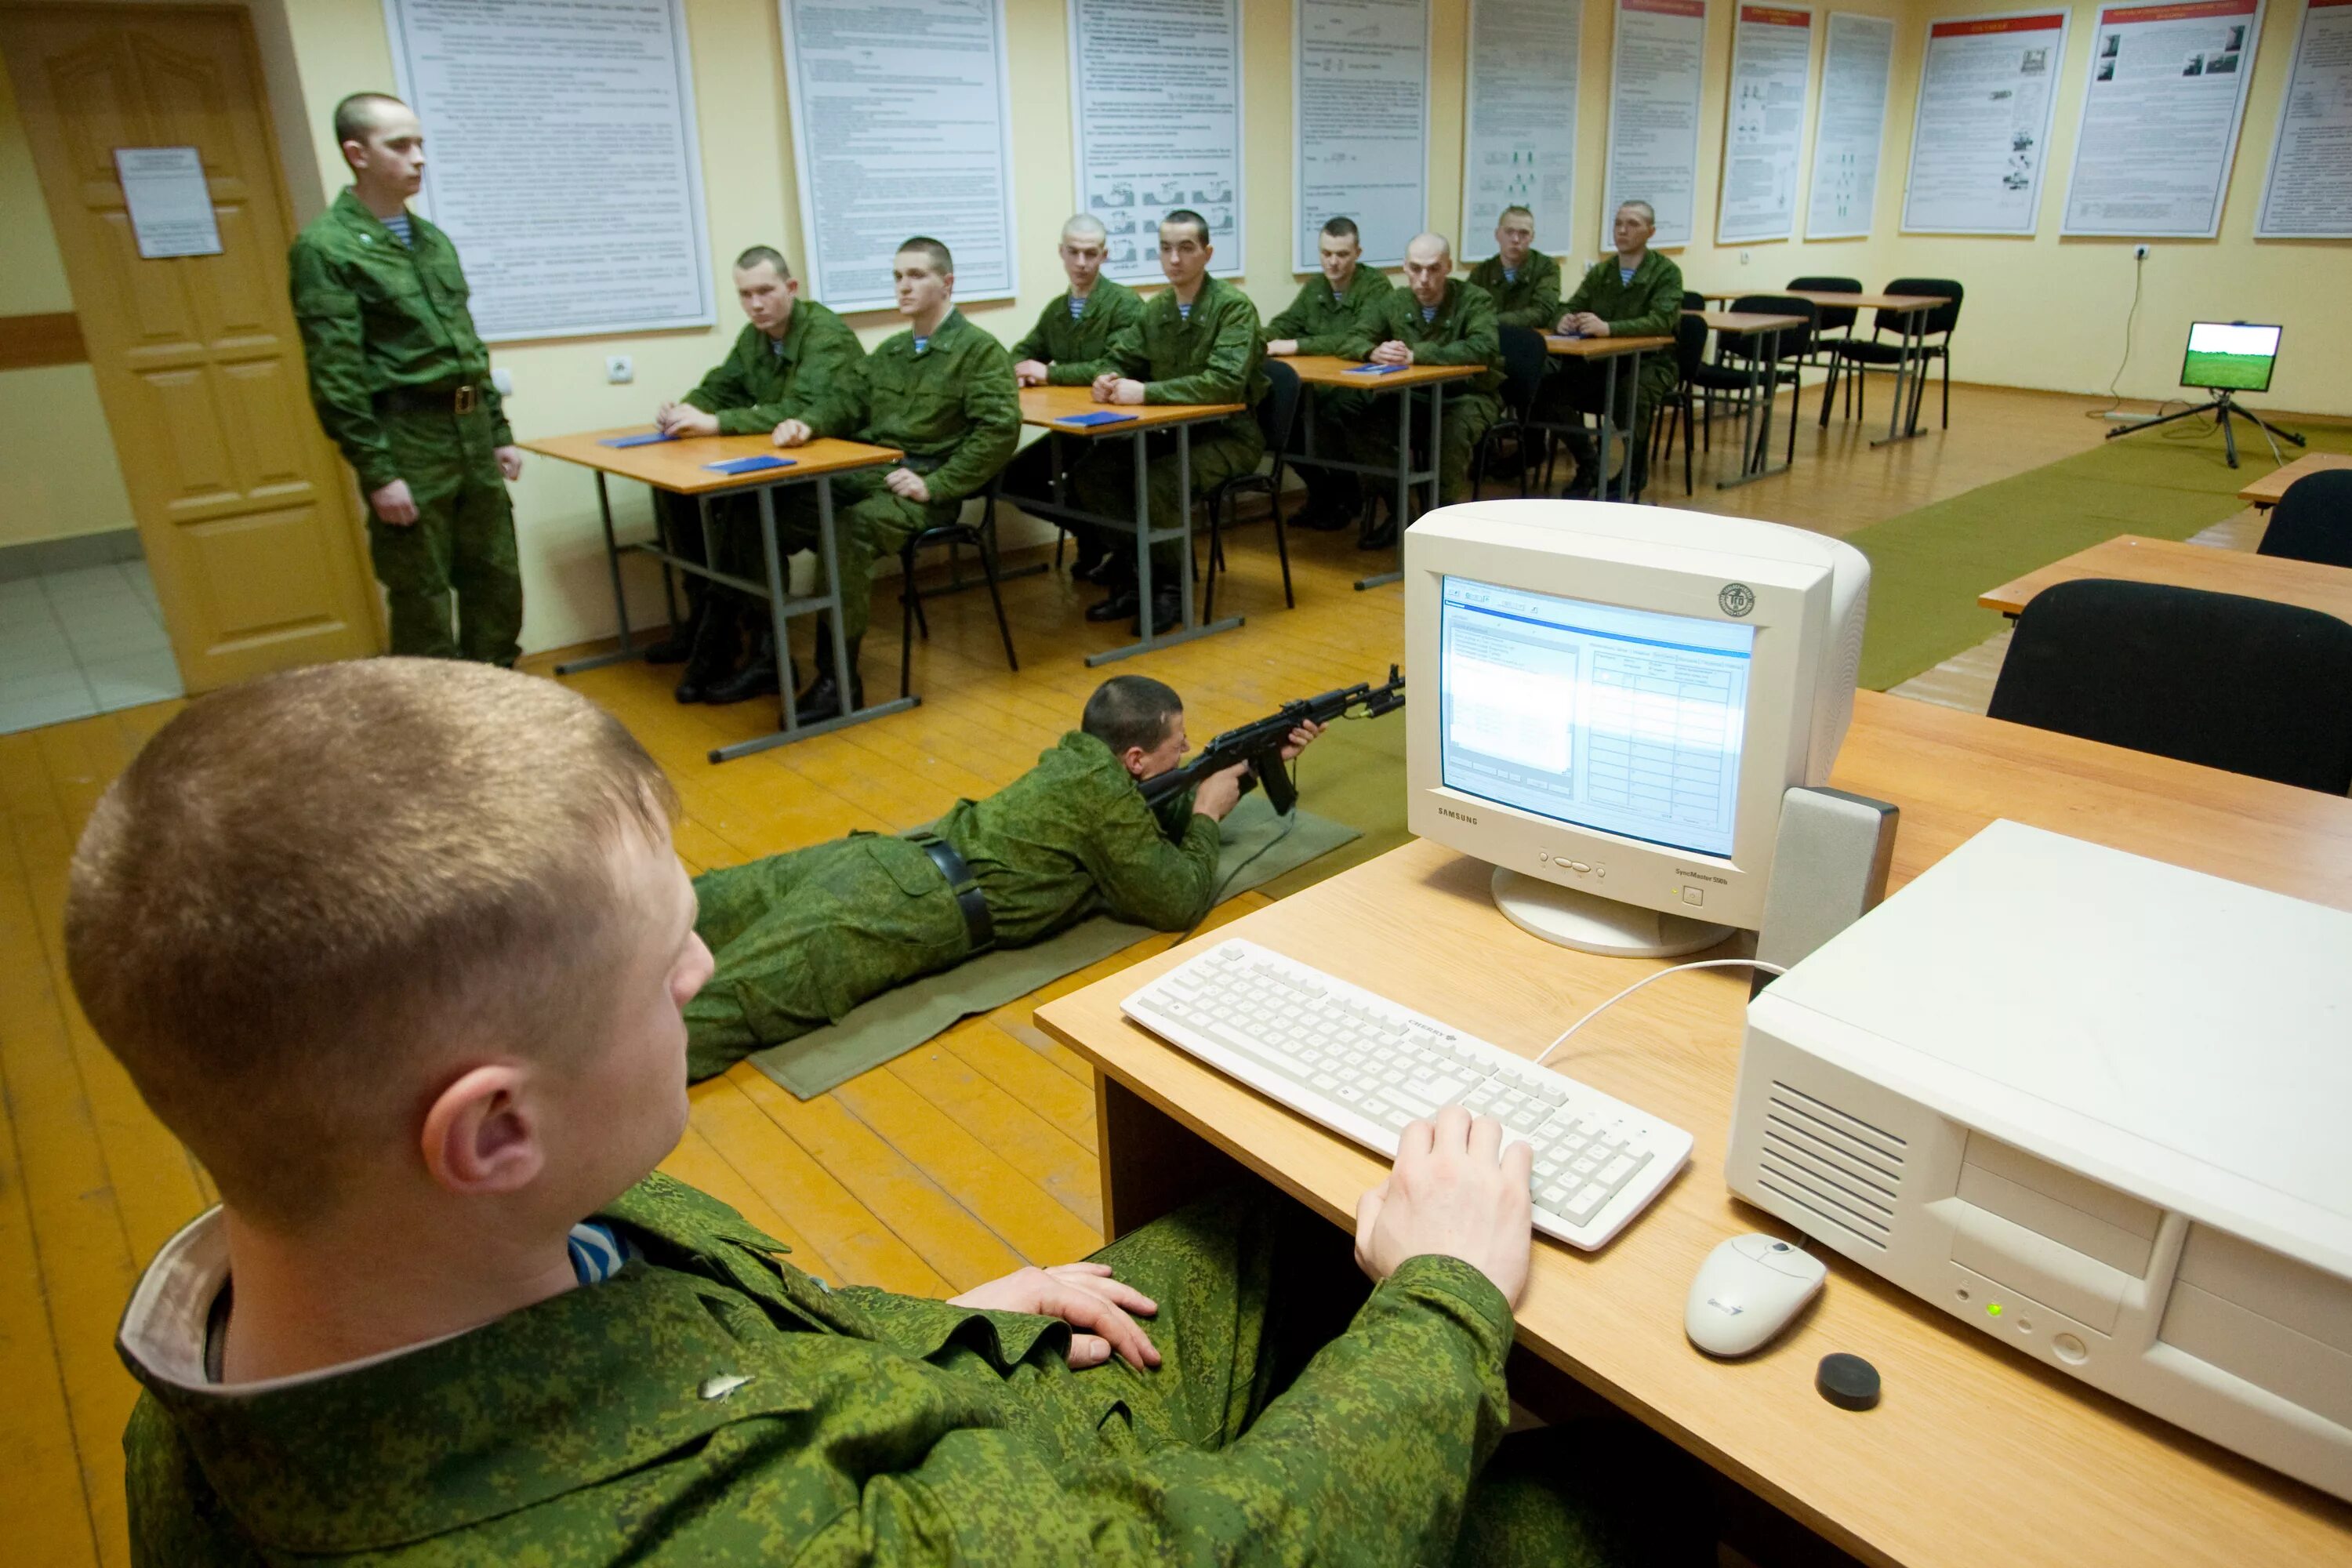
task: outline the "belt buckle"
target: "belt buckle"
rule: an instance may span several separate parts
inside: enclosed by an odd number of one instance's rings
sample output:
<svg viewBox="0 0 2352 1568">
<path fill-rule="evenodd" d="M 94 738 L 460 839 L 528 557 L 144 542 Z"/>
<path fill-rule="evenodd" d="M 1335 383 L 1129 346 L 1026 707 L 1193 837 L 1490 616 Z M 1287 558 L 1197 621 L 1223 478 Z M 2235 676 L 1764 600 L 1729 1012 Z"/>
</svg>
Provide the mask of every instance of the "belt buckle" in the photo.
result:
<svg viewBox="0 0 2352 1568">
<path fill-rule="evenodd" d="M 479 402 L 478 386 L 468 383 L 457 388 L 455 395 L 455 414 L 461 416 L 472 413 Z"/>
</svg>

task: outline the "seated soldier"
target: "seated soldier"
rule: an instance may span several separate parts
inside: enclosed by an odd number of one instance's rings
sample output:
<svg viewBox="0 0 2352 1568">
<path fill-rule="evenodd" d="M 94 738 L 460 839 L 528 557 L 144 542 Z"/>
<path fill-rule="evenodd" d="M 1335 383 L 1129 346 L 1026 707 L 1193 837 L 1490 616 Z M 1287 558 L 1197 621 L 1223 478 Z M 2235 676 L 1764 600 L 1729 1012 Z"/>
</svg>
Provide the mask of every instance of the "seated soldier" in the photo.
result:
<svg viewBox="0 0 2352 1568">
<path fill-rule="evenodd" d="M 1092 380 L 1078 369 L 1101 359 L 1114 332 L 1139 320 L 1143 301 L 1130 288 L 1100 276 L 1109 242 L 1101 219 L 1084 213 L 1073 216 L 1063 227 L 1058 257 L 1071 287 L 1047 304 L 1030 331 L 1010 348 L 1020 385 L 1083 385 Z M 1003 471 L 1003 490 L 1009 498 L 1031 497 L 1050 500 L 1054 493 L 1053 457 L 1056 442 L 1042 437 L 1020 452 Z M 1076 541 L 1072 577 L 1097 583 L 1109 560 L 1113 537 L 1088 524 L 1066 524 Z M 1065 467 L 1082 448 L 1066 449 Z"/>
<path fill-rule="evenodd" d="M 688 1011 L 689 1078 L 699 1081 L 746 1055 L 838 1020 L 859 1003 L 915 977 L 950 967 L 989 947 L 1027 946 L 1098 910 L 1160 930 L 1185 931 L 1204 918 L 1215 895 L 1221 822 L 1240 797 L 1242 764 L 1212 775 L 1155 813 L 1135 786 L 1179 766 L 1188 745 L 1181 697 L 1160 680 L 1131 675 L 1107 679 L 1087 700 L 1080 722 L 1029 772 L 984 801 L 960 801 L 940 822 L 904 839 L 863 834 L 707 873 L 697 879 L 699 934 L 717 960 L 716 974 Z M 1320 731 L 1311 724 L 1294 731 L 1283 756 L 1293 760 Z"/>
<path fill-rule="evenodd" d="M 327 664 L 265 678 L 194 702 L 151 741 L 99 803 L 75 858 L 65 917 L 69 973 L 87 1016 L 154 1111 L 214 1177 L 222 1201 L 166 1243 L 131 1295 L 118 1348 L 144 1391 L 124 1435 L 131 1556 L 140 1563 L 971 1563 L 1222 1562 L 1632 1563 L 1697 1537 L 1683 1498 L 1634 1494 L 1664 1474 L 1638 1426 L 1595 1440 L 1567 1428 L 1509 1438 L 1504 1367 L 1530 1256 L 1528 1150 L 1456 1108 L 1407 1129 L 1393 1173 L 1358 1206 L 1353 1278 L 1345 1234 L 1266 1187 L 1244 1187 L 1130 1233 L 1091 1261 L 1024 1270 L 944 1302 L 822 1282 L 729 1207 L 654 1171 L 688 1126 L 683 1010 L 711 972 L 671 838 L 669 784 L 618 722 L 557 684 L 499 670 L 394 658 Z"/>
<path fill-rule="evenodd" d="M 1188 208 L 1170 212 L 1159 225 L 1160 261 L 1172 288 L 1145 302 L 1139 321 L 1115 333 L 1102 358 L 1071 371 L 1088 379 L 1096 401 L 1114 405 L 1243 404 L 1244 409 L 1213 425 L 1194 426 L 1190 434 L 1190 479 L 1194 494 L 1255 468 L 1264 456 L 1264 440 L 1251 408 L 1266 394 L 1259 316 L 1247 294 L 1207 275 L 1213 250 L 1206 220 Z M 1132 518 L 1136 508 L 1132 453 L 1125 441 L 1094 441 L 1073 475 L 1076 504 L 1097 514 Z M 1167 432 L 1148 437 L 1150 527 L 1181 527 L 1192 496 L 1180 496 L 1176 435 Z M 1133 538 L 1123 538 L 1111 550 L 1110 596 L 1086 611 L 1091 622 L 1141 617 Z M 1183 619 L 1177 542 L 1151 546 L 1154 633 L 1171 630 Z"/>
<path fill-rule="evenodd" d="M 780 251 L 757 245 L 739 256 L 733 272 L 740 303 L 749 321 L 726 358 L 681 400 L 663 403 L 655 414 L 657 429 L 678 437 L 767 433 L 865 353 L 854 332 L 834 312 L 814 300 L 798 300 L 799 284 Z M 689 621 L 646 652 L 647 663 L 688 662 L 676 693 L 679 701 L 729 703 L 775 690 L 771 618 L 743 595 L 685 573 Z M 719 568 L 757 582 L 763 574 L 756 500 L 734 494 L 711 500 L 710 532 L 720 552 Z M 699 562 L 706 558 L 699 505 L 692 499 L 656 489 L 664 533 L 676 552 Z M 737 669 L 743 626 L 755 626 L 753 658 Z"/>
<path fill-rule="evenodd" d="M 1500 352 L 1493 302 L 1485 290 L 1452 276 L 1450 240 L 1434 232 L 1417 236 L 1408 246 L 1404 269 L 1408 287 L 1387 295 L 1376 328 L 1350 342 L 1347 357 L 1390 364 L 1476 365 L 1484 368 L 1478 375 L 1440 384 L 1444 399 L 1435 461 L 1441 505 L 1467 500 L 1470 458 L 1479 438 L 1500 415 Z M 1356 426 L 1354 439 L 1361 462 L 1394 467 L 1398 437 L 1389 420 L 1367 421 Z M 1400 520 L 1391 516 L 1384 526 L 1359 540 L 1364 549 L 1392 545 Z M 1419 439 L 1425 424 L 1416 416 L 1412 433 Z"/>
<path fill-rule="evenodd" d="M 952 307 L 953 261 L 946 246 L 925 236 L 902 245 L 893 262 L 897 308 L 910 328 L 887 339 L 825 390 L 803 417 L 784 420 L 772 433 L 778 446 L 797 447 L 818 436 L 851 438 L 901 449 L 905 463 L 882 474 L 867 468 L 834 477 L 842 621 L 849 652 L 851 691 L 838 691 L 824 628 L 818 630 L 817 676 L 797 700 L 797 717 L 807 724 L 863 707 L 858 648 L 871 616 L 871 563 L 925 529 L 951 522 L 1013 456 L 1021 424 L 1011 358 L 994 336 L 971 325 Z M 818 540 L 815 500 L 808 486 L 787 491 L 790 542 L 790 549 L 815 549 Z"/>
<path fill-rule="evenodd" d="M 1394 286 L 1378 268 L 1360 268 L 1361 247 L 1358 225 L 1345 216 L 1333 216 L 1323 225 L 1318 239 L 1320 276 L 1303 284 L 1294 302 L 1266 324 L 1266 354 L 1275 357 L 1339 354 L 1357 338 L 1374 332 L 1380 303 Z M 1352 471 L 1302 464 L 1299 469 L 1308 492 L 1307 503 L 1296 521 L 1313 529 L 1333 531 L 1355 521 L 1363 501 L 1359 476 Z M 1318 386 L 1310 393 L 1315 449 L 1318 457 L 1345 459 L 1350 455 L 1349 429 L 1370 416 L 1375 400 L 1370 395 Z"/>
<path fill-rule="evenodd" d="M 1524 327 L 1541 333 L 1551 331 L 1560 312 L 1560 268 L 1552 257 L 1534 247 L 1535 220 L 1530 209 L 1516 205 L 1504 208 L 1495 231 L 1496 252 L 1472 268 L 1467 281 L 1485 289 L 1494 301 L 1497 325 Z"/>
<path fill-rule="evenodd" d="M 1615 254 L 1593 265 L 1564 304 L 1556 330 L 1562 334 L 1599 338 L 1674 334 L 1679 319 L 1684 286 L 1678 265 L 1647 247 L 1655 227 L 1654 210 L 1646 201 L 1629 201 L 1620 205 L 1612 222 Z M 1570 361 L 1564 372 L 1548 379 L 1540 416 L 1559 419 L 1601 411 L 1605 374 L 1618 377 L 1612 401 L 1620 427 L 1625 432 L 1636 496 L 1643 481 L 1648 426 L 1656 409 L 1674 389 L 1679 374 L 1674 352 L 1668 347 L 1642 356 L 1638 385 L 1629 373 L 1628 360 Z M 1574 431 L 1567 443 L 1579 466 L 1564 497 L 1580 500 L 1596 493 L 1603 463 L 1590 437 Z"/>
</svg>

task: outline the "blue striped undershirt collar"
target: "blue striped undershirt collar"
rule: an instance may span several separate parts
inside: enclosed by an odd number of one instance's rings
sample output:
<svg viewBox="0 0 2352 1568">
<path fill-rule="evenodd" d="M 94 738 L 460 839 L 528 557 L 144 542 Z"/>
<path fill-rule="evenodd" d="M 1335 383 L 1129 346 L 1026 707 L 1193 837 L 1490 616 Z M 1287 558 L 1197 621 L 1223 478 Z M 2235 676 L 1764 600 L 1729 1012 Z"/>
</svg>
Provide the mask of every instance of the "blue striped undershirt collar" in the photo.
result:
<svg viewBox="0 0 2352 1568">
<path fill-rule="evenodd" d="M 414 247 L 414 237 L 412 222 L 409 215 L 404 211 L 383 220 L 385 226 L 404 246 Z"/>
<path fill-rule="evenodd" d="M 578 1283 L 584 1286 L 600 1283 L 614 1277 L 636 1256 L 635 1248 L 611 1226 L 593 1220 L 582 1222 L 572 1226 L 566 1244 Z"/>
</svg>

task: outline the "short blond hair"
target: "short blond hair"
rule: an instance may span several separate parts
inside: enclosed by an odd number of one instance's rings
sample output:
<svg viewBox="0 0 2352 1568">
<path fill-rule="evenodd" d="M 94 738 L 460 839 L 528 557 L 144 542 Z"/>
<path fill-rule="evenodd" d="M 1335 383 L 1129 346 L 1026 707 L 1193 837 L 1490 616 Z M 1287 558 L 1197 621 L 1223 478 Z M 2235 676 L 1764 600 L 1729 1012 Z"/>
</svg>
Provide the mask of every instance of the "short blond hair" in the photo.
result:
<svg viewBox="0 0 2352 1568">
<path fill-rule="evenodd" d="M 89 1019 L 157 1114 L 210 1169 L 227 1202 L 257 1218 L 289 1225 L 330 1210 L 342 1172 L 408 1130 L 400 1119 L 432 1074 L 476 1055 L 546 1059 L 594 1041 L 620 921 L 614 850 L 632 828 L 663 842 L 677 800 L 657 764 L 613 717 L 556 683 L 473 663 L 381 658 L 268 676 L 197 700 L 151 739 L 98 804 L 74 855 L 65 919 L 68 968 Z"/>
</svg>

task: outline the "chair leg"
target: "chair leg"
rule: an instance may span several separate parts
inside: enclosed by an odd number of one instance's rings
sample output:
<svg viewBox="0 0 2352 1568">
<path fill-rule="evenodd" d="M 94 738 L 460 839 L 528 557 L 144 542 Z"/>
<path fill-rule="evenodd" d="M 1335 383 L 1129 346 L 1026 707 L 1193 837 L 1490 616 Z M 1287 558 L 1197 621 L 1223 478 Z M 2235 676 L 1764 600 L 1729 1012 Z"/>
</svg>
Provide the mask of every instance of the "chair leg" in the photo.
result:
<svg viewBox="0 0 2352 1568">
<path fill-rule="evenodd" d="M 1685 462 L 1685 491 L 1686 498 L 1693 494 L 1693 453 L 1695 445 L 1692 427 L 1693 402 L 1686 388 L 1682 398 L 1679 412 L 1682 424 L 1682 445 Z"/>
<path fill-rule="evenodd" d="M 1202 579 L 1202 601 L 1201 618 L 1204 624 L 1213 619 L 1213 602 L 1219 563 L 1221 560 L 1221 524 L 1222 511 L 1221 498 L 1213 491 L 1206 500 L 1206 510 L 1209 527 L 1209 567 Z M 1150 606 L 1145 605 L 1141 613 L 1150 614 Z"/>
<path fill-rule="evenodd" d="M 914 573 L 914 552 L 911 545 L 900 553 L 902 572 L 902 624 L 900 698 L 910 696 L 911 678 L 911 657 L 915 623 L 919 595 L 916 591 Z"/>
<path fill-rule="evenodd" d="M 1942 395 L 1941 427 L 1948 429 L 1950 381 L 1949 374 L 1950 359 L 1948 341 L 1945 349 L 1939 355 L 1942 361 Z"/>
<path fill-rule="evenodd" d="M 993 533 L 992 529 L 982 535 L 978 542 L 978 550 L 984 579 L 990 596 L 1007 658 L 1009 669 L 1017 674 L 1018 663 L 999 588 L 998 563 Z"/>
<path fill-rule="evenodd" d="M 1834 395 L 1839 375 L 1840 360 L 1833 354 L 1826 365 L 1827 373 L 1822 389 L 1822 403 L 1818 426 L 1825 431 L 1830 421 Z"/>
<path fill-rule="evenodd" d="M 1286 524 L 1280 500 L 1284 474 L 1281 460 L 1277 454 L 1273 474 L 1269 501 L 1283 582 L 1286 608 L 1295 608 L 1295 598 L 1286 546 Z"/>
<path fill-rule="evenodd" d="M 1069 536 L 1067 528 L 1057 524 L 1053 567 L 1057 574 L 1062 564 L 1064 544 Z"/>
</svg>

